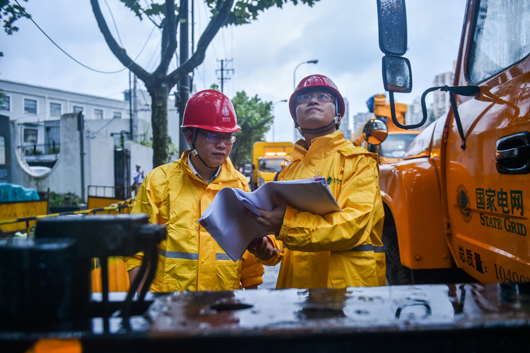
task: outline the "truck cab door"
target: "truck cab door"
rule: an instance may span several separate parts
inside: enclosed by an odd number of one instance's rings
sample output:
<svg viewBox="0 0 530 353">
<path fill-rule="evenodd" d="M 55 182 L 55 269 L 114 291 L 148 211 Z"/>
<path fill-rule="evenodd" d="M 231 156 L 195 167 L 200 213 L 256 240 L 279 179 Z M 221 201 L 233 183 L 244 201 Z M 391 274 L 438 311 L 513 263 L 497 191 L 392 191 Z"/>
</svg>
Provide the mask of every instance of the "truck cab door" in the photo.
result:
<svg viewBox="0 0 530 353">
<path fill-rule="evenodd" d="M 449 131 L 446 154 L 446 196 L 452 234 L 449 239 L 457 265 L 481 282 L 530 282 L 529 230 L 530 200 L 530 160 L 528 150 L 530 135 L 530 39 L 528 32 L 530 21 L 530 4 L 526 2 L 505 2 L 501 0 L 476 1 L 473 11 L 468 11 L 465 21 L 463 37 L 455 75 L 455 86 L 479 85 L 480 93 L 473 97 L 457 97 L 457 103 L 465 140 L 465 147 L 454 120 Z"/>
</svg>

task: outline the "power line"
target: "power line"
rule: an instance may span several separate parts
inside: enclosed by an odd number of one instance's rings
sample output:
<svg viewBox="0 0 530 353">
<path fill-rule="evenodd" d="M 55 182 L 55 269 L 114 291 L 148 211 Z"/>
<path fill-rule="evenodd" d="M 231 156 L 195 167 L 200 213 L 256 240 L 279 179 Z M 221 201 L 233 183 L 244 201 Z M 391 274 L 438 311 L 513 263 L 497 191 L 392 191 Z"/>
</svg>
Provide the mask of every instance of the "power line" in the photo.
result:
<svg viewBox="0 0 530 353">
<path fill-rule="evenodd" d="M 131 64 L 117 71 L 108 72 L 94 69 L 82 63 L 76 59 L 59 46 L 33 19 L 28 13 L 24 11 L 18 1 L 14 0 L 21 8 L 21 9 L 41 32 L 61 51 L 71 59 L 78 64 L 92 71 L 105 74 L 113 74 L 118 73 L 126 69 L 128 69 Z M 151 32 L 142 49 L 138 54 L 134 61 L 138 58 L 144 49 L 148 42 L 155 27 L 154 26 Z"/>
<path fill-rule="evenodd" d="M 207 5 L 205 1 L 203 4 L 202 10 L 206 12 L 206 14 L 204 14 L 204 16 L 207 20 L 208 16 L 207 18 L 207 9 L 204 9 L 208 6 Z M 212 49 L 213 47 L 215 57 L 217 57 L 218 56 L 216 52 L 214 41 L 214 40 L 211 41 Z"/>
<path fill-rule="evenodd" d="M 117 25 L 112 12 L 109 5 L 108 4 L 107 0 L 105 0 L 105 3 L 111 16 L 114 26 L 115 29 L 121 46 L 123 47 L 123 44 L 118 30 Z"/>
<path fill-rule="evenodd" d="M 233 31 L 234 25 L 232 25 L 230 26 L 231 34 L 231 55 L 233 61 L 234 56 Z M 235 80 L 231 80 L 232 94 L 235 94 L 235 88 L 234 90 L 235 84 Z"/>
<path fill-rule="evenodd" d="M 157 53 L 160 54 L 159 46 L 158 44 L 155 48 L 155 49 L 149 60 L 148 64 L 146 66 L 146 70 L 149 71 L 149 67 L 151 64 L 151 62 Z M 161 44 L 160 42 L 160 46 L 161 48 Z M 156 63 L 156 60 L 155 61 Z"/>
<path fill-rule="evenodd" d="M 222 27 L 221 30 L 222 39 L 223 43 L 224 55 L 226 58 L 227 54 L 225 39 L 225 34 L 224 36 L 225 31 L 225 27 Z"/>
<path fill-rule="evenodd" d="M 220 73 L 220 77 L 217 78 L 221 81 L 220 82 L 221 93 L 224 93 L 224 81 L 226 80 L 230 80 L 230 77 L 228 77 L 229 74 L 233 74 L 234 73 L 234 69 L 226 69 L 224 65 L 225 63 L 227 64 L 231 63 L 234 59 L 227 60 L 229 59 L 225 59 L 223 60 L 216 60 L 221 63 L 220 64 L 221 68 L 217 70 L 216 69 L 216 73 Z M 225 75 L 226 72 L 226 77 Z"/>
</svg>

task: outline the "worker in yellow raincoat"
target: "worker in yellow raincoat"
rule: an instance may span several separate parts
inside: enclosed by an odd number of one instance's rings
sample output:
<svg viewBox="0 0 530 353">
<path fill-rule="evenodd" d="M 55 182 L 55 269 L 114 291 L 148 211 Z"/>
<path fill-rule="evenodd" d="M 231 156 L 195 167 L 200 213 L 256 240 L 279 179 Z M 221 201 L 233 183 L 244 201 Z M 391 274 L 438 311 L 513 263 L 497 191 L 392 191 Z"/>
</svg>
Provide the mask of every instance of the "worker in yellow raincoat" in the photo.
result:
<svg viewBox="0 0 530 353">
<path fill-rule="evenodd" d="M 276 288 L 306 288 L 360 286 L 385 286 L 386 268 L 382 236 L 384 213 L 379 186 L 377 156 L 353 145 L 350 141 L 346 140 L 338 127 L 345 110 L 344 100 L 336 86 L 328 77 L 321 75 L 311 75 L 301 81 L 290 98 L 289 107 L 296 127 L 304 137 L 295 144 L 293 155 L 289 159 L 292 163 L 280 173 L 278 180 L 294 180 L 321 176 L 325 178 L 330 189 L 342 211 L 322 216 L 299 211 L 286 204 L 278 195 L 274 194 L 277 207 L 271 211 L 260 210 L 261 218 L 250 212 L 246 214 L 274 235 L 253 241 L 248 248 L 267 265 L 274 265 L 282 261 Z"/>
<path fill-rule="evenodd" d="M 192 290 L 230 290 L 244 288 L 254 288 L 263 283 L 262 276 L 265 270 L 247 250 L 239 261 L 233 262 L 217 243 L 197 221 L 212 201 L 219 190 L 226 187 L 238 188 L 249 192 L 248 179 L 237 171 L 228 157 L 236 138 L 233 133 L 240 130 L 233 105 L 225 95 L 215 90 L 204 90 L 194 95 L 187 104 L 182 124 L 190 150 L 184 152 L 179 160 L 156 168 L 147 175 L 139 190 L 133 206 L 132 213 L 147 213 L 151 223 L 165 224 L 167 228 L 167 239 L 160 243 L 157 273 L 150 290 L 156 292 Z M 133 257 L 125 258 L 130 276 L 131 283 L 139 271 L 142 259 L 142 253 Z"/>
</svg>

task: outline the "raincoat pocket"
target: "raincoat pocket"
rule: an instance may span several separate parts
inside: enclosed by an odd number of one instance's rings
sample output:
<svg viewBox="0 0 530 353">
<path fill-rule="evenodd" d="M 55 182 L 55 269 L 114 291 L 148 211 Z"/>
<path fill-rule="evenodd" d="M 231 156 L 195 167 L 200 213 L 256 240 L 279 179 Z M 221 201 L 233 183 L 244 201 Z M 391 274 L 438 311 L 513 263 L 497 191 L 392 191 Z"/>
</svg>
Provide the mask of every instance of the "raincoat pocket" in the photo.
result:
<svg viewBox="0 0 530 353">
<path fill-rule="evenodd" d="M 192 260 L 171 261 L 167 260 L 166 263 L 166 272 L 164 275 L 164 282 L 162 287 L 164 292 L 171 291 L 196 290 L 196 286 L 197 262 Z"/>
<path fill-rule="evenodd" d="M 350 286 L 378 286 L 379 284 L 377 265 L 373 251 L 360 252 L 348 251 L 341 252 L 332 252 L 330 257 L 329 274 L 328 282 L 331 287 L 338 288 Z"/>
<path fill-rule="evenodd" d="M 220 290 L 232 290 L 241 288 L 239 275 L 240 271 L 241 261 L 234 262 L 231 260 L 216 261 L 216 288 Z"/>
</svg>

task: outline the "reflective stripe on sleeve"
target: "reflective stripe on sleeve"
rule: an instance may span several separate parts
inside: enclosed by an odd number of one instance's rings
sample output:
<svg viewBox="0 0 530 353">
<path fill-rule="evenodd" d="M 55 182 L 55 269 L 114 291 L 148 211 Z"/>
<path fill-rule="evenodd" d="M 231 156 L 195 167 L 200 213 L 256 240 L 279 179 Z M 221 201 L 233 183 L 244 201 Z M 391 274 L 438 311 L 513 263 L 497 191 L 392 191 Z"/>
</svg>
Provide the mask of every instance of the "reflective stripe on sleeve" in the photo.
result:
<svg viewBox="0 0 530 353">
<path fill-rule="evenodd" d="M 382 246 L 375 246 L 371 244 L 366 244 L 364 245 L 360 245 L 352 249 L 346 251 L 363 252 L 369 251 L 373 251 L 376 253 L 384 253 L 384 247 Z"/>
<path fill-rule="evenodd" d="M 199 259 L 198 253 L 189 253 L 173 251 L 166 251 L 159 248 L 159 255 L 168 258 L 178 259 L 197 260 Z"/>
<path fill-rule="evenodd" d="M 217 253 L 215 254 L 216 260 L 231 260 L 231 259 L 227 254 L 223 253 Z"/>
<path fill-rule="evenodd" d="M 194 260 L 198 260 L 200 254 L 196 253 L 191 253 L 172 251 L 166 251 L 159 248 L 158 251 L 159 255 L 167 258 L 178 259 Z M 231 259 L 227 254 L 223 253 L 216 253 L 215 255 L 215 259 L 218 260 L 231 260 Z"/>
</svg>

